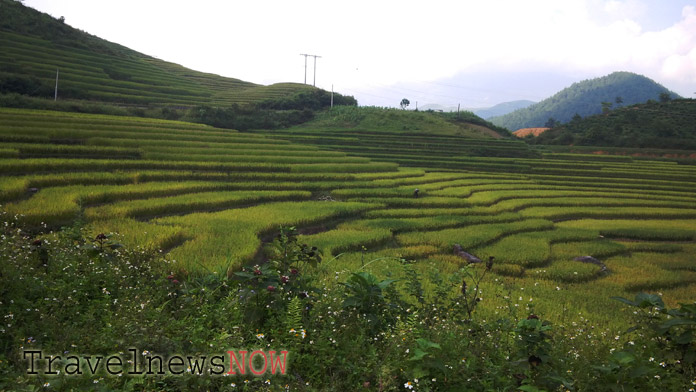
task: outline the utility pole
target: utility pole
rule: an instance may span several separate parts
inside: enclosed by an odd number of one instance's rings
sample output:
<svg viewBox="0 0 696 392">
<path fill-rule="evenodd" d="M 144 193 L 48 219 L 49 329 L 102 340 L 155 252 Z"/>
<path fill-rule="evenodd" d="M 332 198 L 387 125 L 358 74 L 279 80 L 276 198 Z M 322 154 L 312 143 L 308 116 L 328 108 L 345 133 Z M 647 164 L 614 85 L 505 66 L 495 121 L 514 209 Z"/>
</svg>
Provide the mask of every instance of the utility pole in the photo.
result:
<svg viewBox="0 0 696 392">
<path fill-rule="evenodd" d="M 304 80 L 304 84 L 308 84 L 306 82 L 307 64 L 307 57 L 311 55 L 307 54 L 301 54 L 299 55 L 305 56 L 305 69 Z"/>
<path fill-rule="evenodd" d="M 333 85 L 332 83 L 331 92 L 331 103 L 330 107 L 333 108 L 333 100 L 334 92 Z"/>
<path fill-rule="evenodd" d="M 307 80 L 306 76 L 307 70 L 307 57 L 311 56 L 314 57 L 314 81 L 313 86 L 315 86 L 316 82 L 316 58 L 321 56 L 309 54 L 300 54 L 301 56 L 305 56 L 305 69 L 304 84 L 307 84 Z"/>
<path fill-rule="evenodd" d="M 56 81 L 55 88 L 54 101 L 57 101 L 58 89 L 58 83 L 59 73 L 59 69 L 57 69 L 56 74 Z"/>
<path fill-rule="evenodd" d="M 316 84 L 316 61 L 317 57 L 321 57 L 322 56 L 318 56 L 314 55 L 314 79 L 313 86 L 317 85 Z"/>
</svg>

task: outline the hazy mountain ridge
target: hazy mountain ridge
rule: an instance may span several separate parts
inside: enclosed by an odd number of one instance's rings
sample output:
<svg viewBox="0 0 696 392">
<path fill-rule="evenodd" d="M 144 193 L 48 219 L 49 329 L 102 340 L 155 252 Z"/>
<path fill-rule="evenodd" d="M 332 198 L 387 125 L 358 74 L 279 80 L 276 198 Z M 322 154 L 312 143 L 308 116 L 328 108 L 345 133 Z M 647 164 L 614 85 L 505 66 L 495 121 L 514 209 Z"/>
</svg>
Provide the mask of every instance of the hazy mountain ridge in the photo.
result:
<svg viewBox="0 0 696 392">
<path fill-rule="evenodd" d="M 536 102 L 528 100 L 518 100 L 516 101 L 504 102 L 493 106 L 488 108 L 478 109 L 472 111 L 479 116 L 485 119 L 489 119 L 493 117 L 505 115 L 514 111 L 528 107 L 536 103 Z"/>
<path fill-rule="evenodd" d="M 460 111 L 466 111 L 471 112 L 484 119 L 507 114 L 519 109 L 527 107 L 534 104 L 534 101 L 524 100 L 516 100 L 518 101 L 503 102 L 490 107 L 480 108 L 459 108 Z M 417 109 L 425 111 L 429 110 L 445 112 L 455 112 L 459 109 L 455 106 L 447 106 L 436 104 L 425 104 Z"/>
<path fill-rule="evenodd" d="M 603 109 L 603 102 L 610 103 L 612 108 L 631 105 L 659 99 L 660 94 L 667 93 L 673 98 L 678 98 L 679 96 L 656 82 L 644 76 L 628 72 L 615 72 L 606 76 L 575 83 L 552 96 L 538 103 L 522 109 L 517 110 L 505 115 L 489 118 L 492 123 L 513 130 L 522 128 L 539 127 L 545 126 L 551 118 L 558 122 L 568 122 L 577 114 L 583 117 L 601 113 Z"/>
</svg>

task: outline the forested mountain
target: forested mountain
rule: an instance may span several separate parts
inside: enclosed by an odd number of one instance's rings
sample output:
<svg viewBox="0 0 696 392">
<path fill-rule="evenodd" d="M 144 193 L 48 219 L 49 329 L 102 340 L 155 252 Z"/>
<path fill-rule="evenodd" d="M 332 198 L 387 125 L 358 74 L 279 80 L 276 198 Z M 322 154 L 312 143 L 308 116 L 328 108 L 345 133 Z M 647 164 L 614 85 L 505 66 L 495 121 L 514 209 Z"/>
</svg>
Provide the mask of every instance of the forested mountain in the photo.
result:
<svg viewBox="0 0 696 392">
<path fill-rule="evenodd" d="M 662 98 L 676 98 L 680 97 L 663 86 L 644 76 L 628 72 L 615 72 L 609 75 L 576 83 L 552 96 L 538 103 L 523 109 L 518 110 L 503 116 L 495 117 L 488 119 L 493 123 L 513 131 L 521 128 L 538 127 L 568 122 L 577 114 L 582 117 L 598 114 L 613 108 L 622 107 Z"/>
<path fill-rule="evenodd" d="M 696 150 L 696 100 L 690 99 L 669 100 L 664 97 L 663 102 L 652 102 L 611 110 L 606 113 L 583 118 L 577 117 L 566 124 L 553 128 L 530 140 L 530 142 L 537 144 L 545 144 L 587 146 L 641 147 Z"/>
</svg>

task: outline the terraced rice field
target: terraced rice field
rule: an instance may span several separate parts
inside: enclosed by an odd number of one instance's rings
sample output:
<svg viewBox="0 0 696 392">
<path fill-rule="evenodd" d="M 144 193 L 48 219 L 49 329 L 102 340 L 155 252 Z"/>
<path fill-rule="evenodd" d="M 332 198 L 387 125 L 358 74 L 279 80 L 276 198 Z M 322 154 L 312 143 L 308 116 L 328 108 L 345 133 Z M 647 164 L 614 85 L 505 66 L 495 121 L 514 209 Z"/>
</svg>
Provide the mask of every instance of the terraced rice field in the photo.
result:
<svg viewBox="0 0 696 392">
<path fill-rule="evenodd" d="M 491 312 L 507 300 L 533 306 L 551 320 L 575 319 L 591 314 L 595 322 L 611 324 L 621 305 L 607 299 L 614 295 L 629 296 L 640 290 L 659 291 L 670 304 L 694 300 L 696 292 L 696 167 L 670 162 L 564 154 L 537 154 L 518 141 L 392 133 L 348 132 L 244 133 L 179 122 L 35 111 L 0 109 L 0 201 L 4 210 L 36 228 L 54 229 L 80 221 L 89 233 L 118 232 L 122 243 L 164 249 L 180 271 L 192 274 L 210 272 L 225 274 L 263 259 L 263 243 L 282 225 L 295 225 L 303 234 L 302 241 L 323 248 L 325 270 L 339 277 L 364 268 L 383 276 L 397 271 L 401 259 L 412 259 L 424 273 L 433 267 L 445 272 L 459 268 L 466 261 L 453 254 L 454 243 L 480 258 L 495 257 L 495 279 L 482 287 L 484 301 L 489 301 Z M 593 256 L 606 265 L 607 273 L 598 265 L 573 260 L 579 256 Z M 477 151 L 502 157 L 475 156 Z"/>
<path fill-rule="evenodd" d="M 10 76 L 29 77 L 36 79 L 50 92 L 55 83 L 56 70 L 59 70 L 59 97 L 136 105 L 166 105 L 190 107 L 199 104 L 226 106 L 236 103 L 242 104 L 287 96 L 313 87 L 295 83 L 282 83 L 266 86 L 191 70 L 178 65 L 147 56 L 120 46 L 95 39 L 91 42 L 79 44 L 71 41 L 55 42 L 39 37 L 0 31 L 0 63 L 4 64 L 2 72 Z"/>
</svg>

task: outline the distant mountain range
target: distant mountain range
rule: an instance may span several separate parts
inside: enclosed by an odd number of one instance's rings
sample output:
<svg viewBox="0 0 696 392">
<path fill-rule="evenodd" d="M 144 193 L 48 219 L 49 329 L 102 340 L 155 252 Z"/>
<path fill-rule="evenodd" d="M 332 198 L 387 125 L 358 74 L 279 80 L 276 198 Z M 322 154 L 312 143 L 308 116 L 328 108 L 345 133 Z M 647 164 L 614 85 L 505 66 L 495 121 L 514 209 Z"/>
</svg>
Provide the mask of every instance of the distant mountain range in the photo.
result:
<svg viewBox="0 0 696 392">
<path fill-rule="evenodd" d="M 587 80 L 576 83 L 552 96 L 540 102 L 524 108 L 516 110 L 504 115 L 488 118 L 493 124 L 504 127 L 512 131 L 522 128 L 540 127 L 551 125 L 549 119 L 553 123 L 567 123 L 576 115 L 583 117 L 601 113 L 609 109 L 641 103 L 651 100 L 659 100 L 662 93 L 669 98 L 679 98 L 679 96 L 656 82 L 644 76 L 628 72 L 615 72 L 604 77 Z"/>
<path fill-rule="evenodd" d="M 491 107 L 481 108 L 461 108 L 458 110 L 471 112 L 484 119 L 487 119 L 496 116 L 501 116 L 512 112 L 519 109 L 527 107 L 534 104 L 535 102 L 527 100 L 517 100 L 519 101 L 504 102 Z M 417 109 L 425 111 L 429 110 L 447 112 L 453 112 L 457 111 L 457 106 L 446 106 L 435 104 L 425 104 Z"/>
<path fill-rule="evenodd" d="M 515 111 L 521 109 L 528 107 L 536 103 L 533 101 L 523 100 L 516 100 L 518 101 L 504 102 L 489 108 L 477 109 L 473 111 L 477 116 L 487 119 L 498 116 L 502 116 Z"/>
</svg>

